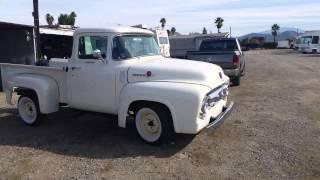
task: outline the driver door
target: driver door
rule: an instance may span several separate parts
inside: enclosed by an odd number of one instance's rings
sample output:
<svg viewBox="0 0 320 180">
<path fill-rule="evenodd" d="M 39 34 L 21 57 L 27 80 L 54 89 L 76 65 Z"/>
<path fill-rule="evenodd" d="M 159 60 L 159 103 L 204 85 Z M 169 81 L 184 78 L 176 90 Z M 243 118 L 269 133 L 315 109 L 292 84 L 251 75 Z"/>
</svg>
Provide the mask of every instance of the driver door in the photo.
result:
<svg viewBox="0 0 320 180">
<path fill-rule="evenodd" d="M 68 75 L 69 97 L 69 106 L 73 108 L 97 112 L 110 113 L 115 113 L 115 75 L 116 73 L 112 66 L 110 59 L 108 59 L 109 49 L 108 37 L 105 35 L 98 34 L 87 35 L 79 36 L 77 44 L 75 44 L 77 51 L 77 55 L 70 64 Z M 93 55 L 95 50 L 100 50 L 102 56 L 108 63 L 103 62 L 100 58 L 100 60 Z"/>
</svg>

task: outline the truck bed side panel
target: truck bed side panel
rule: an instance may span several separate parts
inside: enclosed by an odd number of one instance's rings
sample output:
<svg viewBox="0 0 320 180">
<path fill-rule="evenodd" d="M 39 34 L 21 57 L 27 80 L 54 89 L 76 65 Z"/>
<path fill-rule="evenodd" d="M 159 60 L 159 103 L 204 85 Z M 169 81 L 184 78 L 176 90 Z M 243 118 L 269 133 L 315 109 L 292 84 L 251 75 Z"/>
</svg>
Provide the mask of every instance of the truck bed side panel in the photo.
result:
<svg viewBox="0 0 320 180">
<path fill-rule="evenodd" d="M 4 91 L 6 87 L 6 83 L 9 78 L 19 74 L 30 74 L 41 75 L 49 77 L 55 80 L 58 85 L 59 89 L 59 98 L 61 103 L 66 103 L 68 102 L 67 93 L 67 78 L 66 73 L 62 68 L 37 66 L 29 65 L 8 64 L 0 64 L 1 65 L 2 81 Z"/>
</svg>

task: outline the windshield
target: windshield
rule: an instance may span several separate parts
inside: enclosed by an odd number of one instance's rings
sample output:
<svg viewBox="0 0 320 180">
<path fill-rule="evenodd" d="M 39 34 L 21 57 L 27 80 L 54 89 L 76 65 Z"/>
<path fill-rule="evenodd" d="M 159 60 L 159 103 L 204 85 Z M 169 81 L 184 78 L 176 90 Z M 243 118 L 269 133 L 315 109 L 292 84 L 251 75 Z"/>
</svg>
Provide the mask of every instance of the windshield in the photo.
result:
<svg viewBox="0 0 320 180">
<path fill-rule="evenodd" d="M 202 42 L 200 47 L 200 51 L 233 51 L 238 50 L 237 47 L 236 41 L 232 40 L 213 40 L 209 41 L 204 41 Z"/>
<path fill-rule="evenodd" d="M 120 60 L 134 58 L 132 57 L 147 56 L 160 55 L 160 52 L 159 47 L 154 38 L 152 35 L 122 35 L 124 36 L 119 36 L 114 38 L 113 41 L 113 46 L 112 53 L 113 59 Z"/>
<path fill-rule="evenodd" d="M 301 38 L 301 44 L 310 44 L 312 41 L 312 36 L 305 36 Z"/>
</svg>

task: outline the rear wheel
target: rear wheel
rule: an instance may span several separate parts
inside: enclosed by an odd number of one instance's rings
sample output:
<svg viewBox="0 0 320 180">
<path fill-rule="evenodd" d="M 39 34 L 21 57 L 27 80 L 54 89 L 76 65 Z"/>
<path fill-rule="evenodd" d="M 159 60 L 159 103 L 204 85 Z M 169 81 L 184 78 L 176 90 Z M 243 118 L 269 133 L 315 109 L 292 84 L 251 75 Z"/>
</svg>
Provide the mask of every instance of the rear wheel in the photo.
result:
<svg viewBox="0 0 320 180">
<path fill-rule="evenodd" d="M 232 81 L 232 85 L 237 86 L 241 85 L 240 84 L 241 75 L 239 73 L 239 75 L 233 78 Z"/>
<path fill-rule="evenodd" d="M 148 143 L 151 144 L 156 144 L 165 143 L 173 139 L 175 134 L 174 131 L 172 119 L 171 114 L 168 109 L 164 106 L 159 104 L 153 103 L 148 103 L 142 105 L 138 107 L 136 112 L 135 121 L 136 129 L 140 137 L 143 141 Z"/>
<path fill-rule="evenodd" d="M 37 96 L 32 93 L 32 94 L 25 95 L 21 95 L 18 101 L 18 112 L 21 120 L 26 124 L 31 126 L 36 124 L 44 118 L 44 115 L 40 113 L 37 97 Z"/>
<path fill-rule="evenodd" d="M 241 76 L 245 76 L 246 70 L 245 72 L 246 68 L 244 63 L 241 73 Z"/>
</svg>

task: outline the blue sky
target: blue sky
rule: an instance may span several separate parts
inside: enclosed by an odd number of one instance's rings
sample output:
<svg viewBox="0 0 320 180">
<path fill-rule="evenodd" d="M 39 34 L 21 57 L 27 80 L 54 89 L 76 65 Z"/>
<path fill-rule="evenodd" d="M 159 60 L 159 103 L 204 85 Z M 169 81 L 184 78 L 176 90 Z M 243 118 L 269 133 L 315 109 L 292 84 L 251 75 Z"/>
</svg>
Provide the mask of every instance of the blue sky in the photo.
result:
<svg viewBox="0 0 320 180">
<path fill-rule="evenodd" d="M 76 25 L 83 27 L 102 27 L 113 26 L 118 24 L 125 25 L 145 24 L 149 27 L 154 27 L 159 26 L 159 19 L 164 16 L 167 20 L 167 28 L 176 27 L 177 31 L 182 33 L 197 32 L 201 32 L 204 27 L 213 32 L 217 31 L 213 23 L 214 19 L 219 16 L 223 17 L 225 21 L 222 31 L 229 31 L 230 25 L 234 35 L 241 35 L 252 32 L 258 32 L 270 29 L 272 23 L 277 23 L 282 27 L 292 27 L 307 30 L 320 29 L 320 0 L 234 0 L 115 0 L 111 1 L 103 0 L 79 0 L 75 1 L 67 0 L 39 0 L 40 6 L 40 20 L 41 24 L 46 24 L 45 17 L 46 12 L 52 14 L 57 21 L 57 16 L 61 13 L 67 13 L 74 11 L 78 14 Z M 32 14 L 32 0 L 0 0 L 0 21 L 6 21 L 27 24 L 33 24 Z"/>
</svg>

